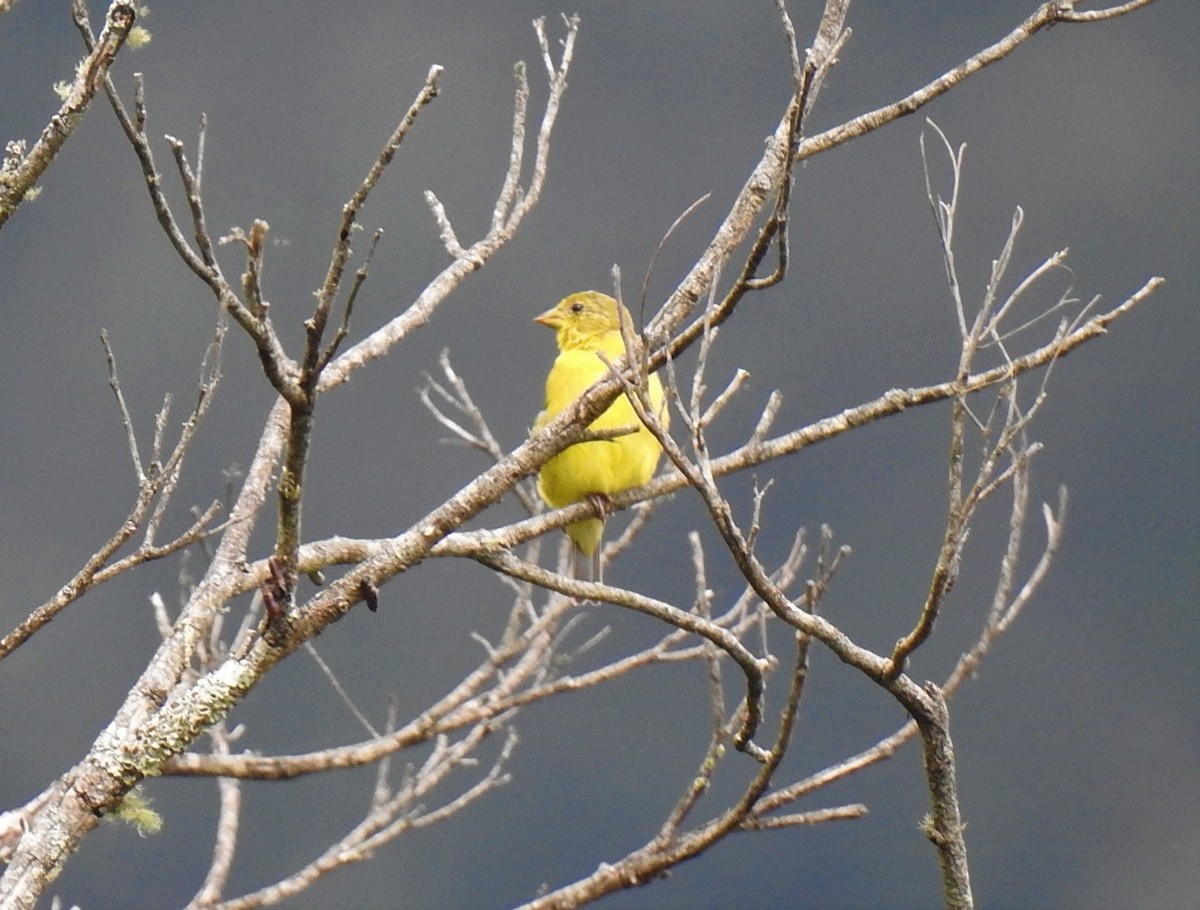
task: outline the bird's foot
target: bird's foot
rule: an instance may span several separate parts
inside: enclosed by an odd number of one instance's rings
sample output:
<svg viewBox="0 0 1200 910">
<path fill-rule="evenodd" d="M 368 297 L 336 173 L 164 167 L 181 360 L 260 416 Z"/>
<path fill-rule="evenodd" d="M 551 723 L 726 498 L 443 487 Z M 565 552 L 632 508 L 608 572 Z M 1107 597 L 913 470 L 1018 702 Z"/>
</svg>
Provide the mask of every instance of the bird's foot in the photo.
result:
<svg viewBox="0 0 1200 910">
<path fill-rule="evenodd" d="M 607 494 L 596 492 L 587 493 L 585 498 L 595 511 L 597 517 L 602 522 L 606 521 L 609 516 L 614 510 L 613 504 L 611 499 Z"/>
</svg>

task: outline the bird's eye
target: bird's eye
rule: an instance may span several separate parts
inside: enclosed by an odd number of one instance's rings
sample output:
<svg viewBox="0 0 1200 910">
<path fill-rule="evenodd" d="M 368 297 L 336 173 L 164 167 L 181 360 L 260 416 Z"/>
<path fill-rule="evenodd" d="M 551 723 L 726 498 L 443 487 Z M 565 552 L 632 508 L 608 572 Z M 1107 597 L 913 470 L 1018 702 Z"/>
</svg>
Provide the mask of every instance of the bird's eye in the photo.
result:
<svg viewBox="0 0 1200 910">
<path fill-rule="evenodd" d="M 579 314 L 583 312 L 585 308 L 583 304 L 578 302 L 571 304 L 570 311 L 574 314 Z"/>
</svg>

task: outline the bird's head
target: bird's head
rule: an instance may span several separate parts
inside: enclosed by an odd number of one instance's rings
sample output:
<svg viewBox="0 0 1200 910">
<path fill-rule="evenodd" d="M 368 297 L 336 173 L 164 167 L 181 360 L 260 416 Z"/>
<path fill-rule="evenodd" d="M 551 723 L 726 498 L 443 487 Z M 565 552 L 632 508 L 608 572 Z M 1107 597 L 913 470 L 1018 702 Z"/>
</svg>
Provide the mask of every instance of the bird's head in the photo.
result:
<svg viewBox="0 0 1200 910">
<path fill-rule="evenodd" d="M 557 335 L 558 347 L 563 350 L 588 347 L 596 339 L 610 331 L 620 331 L 620 320 L 624 318 L 629 326 L 633 325 L 629 312 L 611 296 L 595 291 L 582 291 L 567 296 L 554 307 L 536 317 L 534 321 L 554 329 Z M 623 316 L 618 314 L 624 309 Z"/>
</svg>

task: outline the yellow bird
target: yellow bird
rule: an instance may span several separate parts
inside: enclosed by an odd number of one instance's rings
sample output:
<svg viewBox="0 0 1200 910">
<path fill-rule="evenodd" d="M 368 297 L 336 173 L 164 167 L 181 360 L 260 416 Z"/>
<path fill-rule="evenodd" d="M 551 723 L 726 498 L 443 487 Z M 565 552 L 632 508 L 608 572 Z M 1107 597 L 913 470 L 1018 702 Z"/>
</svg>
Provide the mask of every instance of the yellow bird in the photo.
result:
<svg viewBox="0 0 1200 910">
<path fill-rule="evenodd" d="M 596 430 L 629 428 L 632 432 L 609 439 L 573 444 L 546 463 L 538 474 L 538 490 L 549 507 L 559 508 L 593 496 L 604 498 L 647 483 L 655 473 L 662 446 L 639 419 L 626 394 L 620 395 L 589 427 Z M 534 321 L 554 329 L 559 352 L 546 379 L 545 404 L 534 424 L 535 431 L 550 421 L 594 383 L 610 372 L 601 355 L 614 365 L 626 352 L 620 328 L 622 318 L 630 328 L 634 326 L 627 310 L 607 294 L 585 290 L 566 297 L 553 308 L 536 317 Z M 565 530 L 579 551 L 592 559 L 592 578 L 599 581 L 599 549 L 603 526 L 602 518 L 590 518 L 568 525 Z M 649 376 L 648 394 L 654 411 L 665 428 L 669 414 L 659 377 Z"/>
</svg>

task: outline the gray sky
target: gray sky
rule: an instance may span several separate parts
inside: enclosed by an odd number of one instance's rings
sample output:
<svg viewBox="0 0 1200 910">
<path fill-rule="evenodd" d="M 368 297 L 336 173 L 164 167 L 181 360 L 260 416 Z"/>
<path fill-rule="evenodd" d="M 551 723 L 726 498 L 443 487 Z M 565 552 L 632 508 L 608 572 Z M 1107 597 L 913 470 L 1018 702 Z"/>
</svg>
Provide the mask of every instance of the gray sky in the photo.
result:
<svg viewBox="0 0 1200 910">
<path fill-rule="evenodd" d="M 957 359 L 955 328 L 921 172 L 918 142 L 927 115 L 967 150 L 958 259 L 976 298 L 1019 204 L 1026 213 L 1012 280 L 1064 246 L 1073 272 L 1046 285 L 1115 304 L 1156 274 L 1169 280 L 1152 301 L 1056 367 L 1037 436 L 1036 496 L 1071 488 L 1066 545 L 1040 594 L 953 705 L 976 898 L 987 907 L 1180 907 L 1200 886 L 1200 716 L 1197 712 L 1198 335 L 1199 8 L 1162 0 L 1113 24 L 1056 27 L 922 111 L 797 170 L 790 277 L 782 288 L 748 301 L 714 355 L 713 384 L 742 366 L 753 374 L 741 413 L 714 432 L 717 444 L 735 444 L 772 388 L 785 395 L 779 428 L 797 427 L 884 392 L 950 377 Z M 771 2 L 579 2 L 583 21 L 543 201 L 517 239 L 404 346 L 321 403 L 305 522 L 306 536 L 394 534 L 485 467 L 477 454 L 447 445 L 413 393 L 444 346 L 507 447 L 521 442 L 538 407 L 553 338 L 530 319 L 572 290 L 607 287 L 616 262 L 632 297 L 664 230 L 699 195 L 713 196 L 669 241 L 649 285 L 656 306 L 702 249 L 784 109 L 790 79 Z M 264 218 L 273 228 L 266 278 L 274 320 L 293 351 L 325 268 L 339 211 L 434 62 L 445 66 L 441 96 L 424 115 L 360 220 L 386 233 L 355 315 L 354 339 L 401 311 L 446 260 L 421 192 L 437 191 L 465 241 L 484 228 L 507 161 L 513 61 L 530 61 L 535 109 L 546 96 L 529 19 L 558 10 L 529 2 L 154 4 L 149 48 L 119 57 L 115 79 L 128 96 L 133 70 L 145 72 L 152 133 L 193 141 L 200 112 L 209 118 L 205 197 L 214 231 Z M 106 106 L 97 105 L 47 176 L 44 192 L 0 233 L 0 299 L 7 317 L 7 355 L 0 360 L 0 617 L 6 630 L 57 589 L 126 515 L 135 488 L 97 339 L 109 329 L 139 432 L 146 438 L 164 392 L 186 409 L 214 313 L 210 296 L 171 253 L 150 209 L 136 162 Z M 445 826 L 396 842 L 372 862 L 338 873 L 289 906 L 474 907 L 511 905 L 589 872 L 649 839 L 703 752 L 707 712 L 699 667 L 652 672 L 521 715 L 513 783 Z M 854 552 L 823 609 L 865 645 L 884 650 L 913 621 L 936 556 L 944 482 L 947 408 L 913 411 L 771 466 L 763 554 L 779 559 L 795 527 L 829 525 Z M 939 900 L 935 857 L 916 829 L 925 807 L 918 749 L 912 748 L 799 809 L 863 800 L 872 814 L 856 823 L 735 838 L 656 885 L 610 899 L 611 907 L 783 906 L 928 908 Z M 22 803 L 84 753 L 156 646 L 148 593 L 174 590 L 179 564 L 172 561 L 94 592 L 0 666 L 0 809 Z M 480 658 L 469 632 L 494 633 L 508 604 L 505 590 L 476 565 L 429 563 L 385 588 L 381 613 L 354 612 L 316 642 L 361 706 L 379 721 L 393 696 L 402 710 L 419 711 Z M 858 2 L 850 8 L 854 36 L 822 93 L 810 134 L 904 95 L 1009 31 L 1034 2 Z M 216 799 L 212 782 L 161 780 L 147 786 L 167 825 L 151 839 L 106 824 L 87 841 L 54 890 L 84 908 L 183 905 L 208 863 Z M 247 787 L 243 847 L 230 894 L 265 884 L 305 863 L 355 821 L 370 794 L 369 774 Z M 57 104 L 50 85 L 69 76 L 81 49 L 65 5 L 24 1 L 0 21 L 0 135 L 33 139 Z M 359 735 L 307 655 L 297 654 L 236 709 L 245 748 L 294 753 Z M 819 652 L 795 747 L 781 783 L 866 746 L 904 720 L 893 702 Z M 230 333 L 224 381 L 188 468 L 179 508 L 223 495 L 222 468 L 247 462 L 271 398 L 247 339 Z M 919 678 L 943 676 L 980 624 L 994 580 L 1004 513 L 985 512 L 946 616 L 912 668 Z M 685 605 L 691 599 L 685 533 L 702 522 L 696 497 L 678 496 L 612 579 Z M 659 634 L 651 620 L 601 607 L 586 628 L 613 627 L 604 655 Z M 707 530 L 718 597 L 739 590 Z M 790 3 L 804 42 L 821 4 Z M 482 517 L 491 526 L 517 516 L 509 502 Z M 748 515 L 748 479 L 727 488 Z"/>
</svg>

